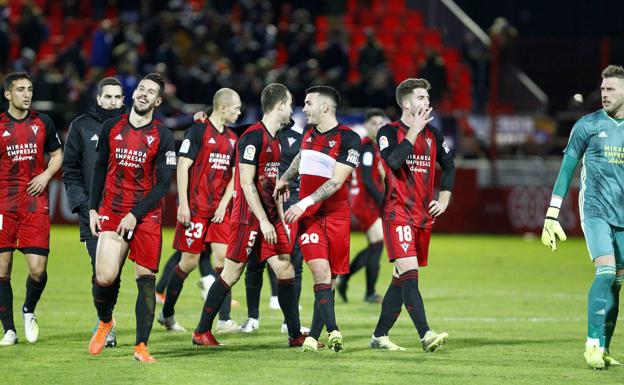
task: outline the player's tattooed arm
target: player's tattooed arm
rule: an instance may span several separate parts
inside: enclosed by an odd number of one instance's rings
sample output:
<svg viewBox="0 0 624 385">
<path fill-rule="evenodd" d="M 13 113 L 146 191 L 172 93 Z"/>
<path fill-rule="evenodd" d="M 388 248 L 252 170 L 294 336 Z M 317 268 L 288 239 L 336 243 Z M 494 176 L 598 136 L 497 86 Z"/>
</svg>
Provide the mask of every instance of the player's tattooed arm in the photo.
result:
<svg viewBox="0 0 624 385">
<path fill-rule="evenodd" d="M 295 157 L 291 163 L 289 167 L 280 178 L 284 180 L 285 181 L 289 181 L 293 178 L 298 175 L 299 171 L 300 161 L 301 157 L 301 153 L 298 153 Z"/>
<path fill-rule="evenodd" d="M 276 181 L 276 185 L 274 190 L 273 197 L 276 199 L 280 198 L 284 202 L 289 199 L 288 182 L 298 174 L 299 167 L 300 163 L 300 157 L 301 153 L 298 153 L 295 157 L 291 163 L 289 167 L 280 178 Z"/>
</svg>

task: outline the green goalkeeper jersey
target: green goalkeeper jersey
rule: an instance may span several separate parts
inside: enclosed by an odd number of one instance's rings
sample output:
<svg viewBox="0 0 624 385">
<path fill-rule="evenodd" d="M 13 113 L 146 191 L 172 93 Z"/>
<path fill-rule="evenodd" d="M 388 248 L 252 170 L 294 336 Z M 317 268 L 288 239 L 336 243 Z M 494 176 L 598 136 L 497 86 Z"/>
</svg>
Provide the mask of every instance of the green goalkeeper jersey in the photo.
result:
<svg viewBox="0 0 624 385">
<path fill-rule="evenodd" d="M 586 218 L 597 217 L 604 219 L 613 226 L 624 227 L 624 120 L 613 119 L 602 109 L 584 116 L 576 122 L 572 130 L 568 144 L 564 150 L 564 153 L 582 161 L 581 182 L 579 197 L 579 206 L 581 221 Z"/>
</svg>

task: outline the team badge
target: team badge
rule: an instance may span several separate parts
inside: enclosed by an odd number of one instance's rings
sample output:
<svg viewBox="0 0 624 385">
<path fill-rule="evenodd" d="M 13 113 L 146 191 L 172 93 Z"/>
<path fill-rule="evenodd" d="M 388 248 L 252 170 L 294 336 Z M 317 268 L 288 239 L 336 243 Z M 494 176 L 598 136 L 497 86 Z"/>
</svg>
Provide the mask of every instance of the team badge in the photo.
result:
<svg viewBox="0 0 624 385">
<path fill-rule="evenodd" d="M 431 146 L 432 141 L 431 138 L 427 138 L 426 141 L 428 145 L 428 147 L 432 147 Z"/>
<path fill-rule="evenodd" d="M 289 147 L 293 147 L 292 146 L 296 141 L 296 139 L 292 137 L 289 137 L 287 138 L 288 140 Z"/>
<path fill-rule="evenodd" d="M 184 139 L 180 147 L 179 153 L 186 153 L 189 151 L 190 147 L 190 140 L 188 139 Z"/>
<path fill-rule="evenodd" d="M 256 149 L 253 145 L 247 145 L 244 151 L 243 156 L 244 159 L 251 161 L 253 160 L 255 155 Z"/>
<path fill-rule="evenodd" d="M 34 124 L 29 127 L 33 130 L 33 131 L 35 134 L 36 135 L 38 131 L 39 127 L 38 125 Z"/>
<path fill-rule="evenodd" d="M 333 148 L 336 143 L 336 141 L 332 140 L 331 140 L 327 143 L 329 143 L 329 146 Z"/>
<path fill-rule="evenodd" d="M 176 166 L 176 156 L 175 151 L 167 151 L 165 155 L 166 161 L 166 165 Z"/>
<path fill-rule="evenodd" d="M 402 243 L 401 246 L 405 253 L 407 253 L 407 252 L 409 245 L 406 243 Z"/>
<path fill-rule="evenodd" d="M 389 146 L 388 140 L 386 136 L 381 136 L 379 140 L 379 143 L 380 151 L 383 150 Z"/>
<path fill-rule="evenodd" d="M 186 238 L 186 240 L 188 247 L 191 247 L 192 243 L 193 245 L 194 239 L 192 238 Z"/>
<path fill-rule="evenodd" d="M 447 154 L 448 152 L 449 154 L 450 150 L 446 142 L 444 141 L 442 144 L 442 146 Z"/>
<path fill-rule="evenodd" d="M 146 137 L 148 145 L 151 145 L 153 142 L 155 138 L 151 135 L 147 135 Z"/>
<path fill-rule="evenodd" d="M 230 137 L 229 141 L 232 146 L 235 146 L 236 141 L 235 139 L 231 139 Z"/>
</svg>

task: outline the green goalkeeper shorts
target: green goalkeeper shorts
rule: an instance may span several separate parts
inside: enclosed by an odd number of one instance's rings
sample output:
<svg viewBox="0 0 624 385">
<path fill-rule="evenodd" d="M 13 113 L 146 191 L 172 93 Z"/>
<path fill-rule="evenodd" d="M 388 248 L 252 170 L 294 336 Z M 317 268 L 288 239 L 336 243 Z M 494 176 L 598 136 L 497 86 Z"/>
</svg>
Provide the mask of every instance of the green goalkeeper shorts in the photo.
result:
<svg viewBox="0 0 624 385">
<path fill-rule="evenodd" d="M 597 257 L 609 255 L 615 255 L 616 267 L 620 269 L 624 268 L 624 228 L 613 226 L 601 218 L 585 218 L 581 225 L 592 262 Z"/>
</svg>

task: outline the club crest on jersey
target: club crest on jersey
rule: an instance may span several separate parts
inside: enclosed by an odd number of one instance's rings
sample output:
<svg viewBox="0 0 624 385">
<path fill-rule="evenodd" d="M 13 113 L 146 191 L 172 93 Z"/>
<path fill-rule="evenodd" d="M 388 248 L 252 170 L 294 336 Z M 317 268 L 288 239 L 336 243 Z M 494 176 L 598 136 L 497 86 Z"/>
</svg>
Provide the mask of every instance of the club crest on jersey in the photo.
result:
<svg viewBox="0 0 624 385">
<path fill-rule="evenodd" d="M 167 151 L 165 154 L 166 161 L 166 165 L 176 166 L 176 156 L 175 151 Z"/>
<path fill-rule="evenodd" d="M 216 140 L 215 142 L 214 138 L 210 138 L 208 142 L 210 144 L 216 144 Z"/>
<path fill-rule="evenodd" d="M 430 147 L 431 147 L 432 140 L 430 139 L 432 138 L 426 138 L 426 142 L 429 148 Z"/>
<path fill-rule="evenodd" d="M 232 146 L 235 146 L 236 141 L 235 139 L 231 139 L 230 137 L 229 141 Z"/>
<path fill-rule="evenodd" d="M 401 246 L 405 253 L 407 253 L 407 252 L 409 245 L 408 243 L 402 243 Z"/>
<path fill-rule="evenodd" d="M 188 139 L 184 139 L 180 147 L 179 153 L 186 153 L 189 151 L 190 147 L 190 140 Z"/>
<path fill-rule="evenodd" d="M 155 139 L 152 135 L 147 135 L 146 138 L 148 145 L 148 146 L 152 144 Z"/>
<path fill-rule="evenodd" d="M 289 147 L 293 147 L 292 146 L 296 141 L 296 139 L 292 137 L 288 137 L 287 139 L 288 141 Z"/>
<path fill-rule="evenodd" d="M 38 125 L 34 124 L 29 127 L 33 130 L 33 131 L 35 134 L 36 135 L 38 131 L 39 127 Z"/>
<path fill-rule="evenodd" d="M 6 137 L 10 136 L 10 133 L 7 131 L 5 131 L 2 136 L 2 137 Z"/>
<path fill-rule="evenodd" d="M 250 161 L 253 161 L 255 155 L 256 149 L 253 145 L 247 145 L 245 149 L 243 154 L 243 158 Z"/>
<path fill-rule="evenodd" d="M 194 239 L 192 238 L 186 238 L 186 242 L 188 247 L 191 247 L 192 243 L 193 245 Z"/>
<path fill-rule="evenodd" d="M 333 148 L 336 143 L 336 142 L 337 141 L 331 140 L 328 142 L 329 146 Z"/>
</svg>

